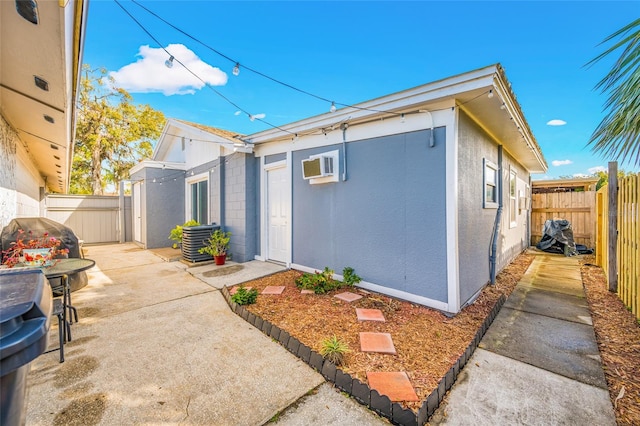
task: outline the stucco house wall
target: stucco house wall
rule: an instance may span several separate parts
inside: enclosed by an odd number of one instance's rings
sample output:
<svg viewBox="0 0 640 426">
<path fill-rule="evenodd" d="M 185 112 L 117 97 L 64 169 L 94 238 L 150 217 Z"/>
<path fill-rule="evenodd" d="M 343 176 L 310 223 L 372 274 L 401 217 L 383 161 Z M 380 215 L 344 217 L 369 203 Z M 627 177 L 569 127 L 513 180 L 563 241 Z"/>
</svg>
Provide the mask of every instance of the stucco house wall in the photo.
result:
<svg viewBox="0 0 640 426">
<path fill-rule="evenodd" d="M 0 162 L 2 166 L 0 170 L 0 228 L 6 226 L 13 218 L 22 217 L 34 217 L 41 216 L 42 212 L 41 201 L 45 184 L 44 180 L 40 176 L 21 143 L 16 132 L 11 128 L 4 118 L 0 114 Z"/>
<path fill-rule="evenodd" d="M 145 167 L 131 174 L 130 179 L 134 182 L 140 182 L 140 212 L 142 217 L 140 233 L 142 245 L 147 249 L 171 246 L 173 242 L 167 238 L 171 230 L 178 224 L 184 223 L 184 172 L 180 170 L 151 167 Z"/>
<path fill-rule="evenodd" d="M 459 218 L 458 225 L 458 237 L 460 296 L 462 302 L 468 301 L 487 284 L 490 273 L 489 264 L 489 255 L 492 242 L 492 231 L 498 210 L 497 208 L 483 208 L 484 184 L 483 186 L 484 158 L 498 166 L 498 144 L 468 115 L 461 111 L 458 118 L 458 168 L 459 172 L 458 191 L 459 196 L 458 209 Z M 513 228 L 510 223 L 509 188 L 510 169 L 515 170 L 518 179 L 529 181 L 530 175 L 507 151 L 503 150 L 502 168 L 503 196 L 503 208 L 500 225 L 496 268 L 499 272 L 527 247 L 526 241 L 528 222 L 528 211 L 517 209 L 517 225 Z M 519 189 L 524 190 L 521 185 Z"/>
<path fill-rule="evenodd" d="M 303 179 L 301 161 L 311 155 L 336 149 L 342 150 L 340 144 L 292 152 L 293 213 L 293 263 L 320 270 L 327 266 L 340 274 L 345 266 L 353 267 L 365 281 L 382 284 L 392 289 L 444 302 L 447 302 L 446 273 L 446 243 L 444 182 L 445 128 L 435 129 L 435 148 L 428 145 L 430 130 L 426 130 L 358 141 L 352 141 L 347 144 L 347 181 L 313 185 Z M 340 161 L 340 177 L 344 168 Z"/>
</svg>

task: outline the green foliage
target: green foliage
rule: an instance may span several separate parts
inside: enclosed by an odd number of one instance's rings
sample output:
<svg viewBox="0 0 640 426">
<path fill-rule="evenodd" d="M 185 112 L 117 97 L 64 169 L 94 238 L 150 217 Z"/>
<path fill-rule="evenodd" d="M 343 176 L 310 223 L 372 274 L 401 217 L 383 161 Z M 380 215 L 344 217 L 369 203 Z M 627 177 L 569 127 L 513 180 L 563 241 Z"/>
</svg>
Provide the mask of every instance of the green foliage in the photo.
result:
<svg viewBox="0 0 640 426">
<path fill-rule="evenodd" d="M 322 272 L 316 271 L 314 274 L 306 273 L 296 279 L 296 287 L 303 289 L 312 290 L 317 294 L 322 294 L 336 289 L 340 287 L 341 282 L 332 278 L 334 271 L 327 267 L 326 266 Z"/>
<path fill-rule="evenodd" d="M 153 150 L 153 142 L 159 137 L 165 122 L 165 118 L 162 112 L 155 110 L 148 105 L 134 105 L 132 96 L 125 90 L 115 87 L 115 81 L 107 75 L 107 69 L 92 70 L 85 64 L 79 90 L 73 163 L 70 186 L 70 192 L 78 194 L 102 194 L 108 185 L 118 188 L 119 182 L 128 178 L 129 169 L 143 159 L 150 158 Z"/>
<path fill-rule="evenodd" d="M 338 366 L 342 364 L 344 360 L 344 355 L 350 351 L 348 345 L 340 340 L 335 335 L 322 341 L 321 345 L 320 354 L 326 359 L 332 362 Z"/>
<path fill-rule="evenodd" d="M 257 290 L 253 288 L 248 290 L 242 285 L 237 289 L 236 293 L 231 296 L 232 301 L 240 305 L 246 305 L 253 304 L 256 302 L 258 294 Z"/>
<path fill-rule="evenodd" d="M 361 277 L 360 277 L 356 274 L 355 273 L 354 269 L 350 267 L 345 267 L 343 270 L 343 281 L 346 286 L 352 287 L 356 284 L 362 281 Z"/>
<path fill-rule="evenodd" d="M 334 271 L 325 266 L 323 271 L 317 271 L 313 274 L 309 273 L 305 273 L 295 280 L 297 288 L 312 290 L 317 294 L 323 294 L 330 291 L 346 287 L 351 287 L 361 281 L 361 278 L 355 274 L 354 269 L 350 267 L 345 267 L 343 270 L 344 281 L 341 281 L 333 279 Z"/>
<path fill-rule="evenodd" d="M 592 150 L 601 154 L 606 158 L 620 160 L 623 164 L 626 160 L 632 165 L 640 165 L 640 105 L 640 18 L 635 20 L 606 38 L 602 43 L 616 42 L 586 65 L 592 65 L 609 56 L 620 52 L 611 69 L 598 83 L 595 88 L 608 96 L 604 109 L 607 113 L 592 135 L 588 143 L 592 146 Z"/>
<path fill-rule="evenodd" d="M 183 231 L 183 227 L 199 226 L 201 224 L 197 221 L 192 219 L 186 222 L 182 225 L 178 225 L 170 231 L 170 233 L 168 239 L 175 241 L 178 243 L 182 243 Z"/>
<path fill-rule="evenodd" d="M 198 250 L 200 254 L 208 254 L 212 256 L 221 256 L 226 255 L 228 248 L 231 236 L 231 232 L 224 232 L 218 229 L 212 234 L 206 242 L 206 245 L 202 248 Z"/>
</svg>

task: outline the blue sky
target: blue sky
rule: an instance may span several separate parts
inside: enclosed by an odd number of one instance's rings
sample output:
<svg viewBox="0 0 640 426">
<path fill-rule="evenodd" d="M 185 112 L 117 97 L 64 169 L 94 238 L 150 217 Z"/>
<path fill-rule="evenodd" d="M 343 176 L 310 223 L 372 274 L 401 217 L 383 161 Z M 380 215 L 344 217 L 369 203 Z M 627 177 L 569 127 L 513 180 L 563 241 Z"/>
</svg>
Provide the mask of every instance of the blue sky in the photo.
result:
<svg viewBox="0 0 640 426">
<path fill-rule="evenodd" d="M 500 62 L 549 165 L 548 173 L 533 178 L 588 175 L 599 168 L 606 168 L 608 160 L 592 153 L 585 144 L 604 115 L 602 110 L 606 97 L 593 89 L 614 61 L 613 57 L 588 68 L 583 65 L 605 49 L 599 42 L 640 15 L 640 2 L 599 2 L 591 1 L 545 2 L 501 1 L 497 2 L 369 1 L 337 2 L 288 1 L 284 2 L 212 1 L 142 1 L 138 2 L 200 42 L 241 64 L 239 76 L 232 75 L 234 63 L 168 26 L 131 1 L 119 1 L 153 36 L 148 35 L 112 0 L 91 0 L 83 61 L 93 68 L 104 67 L 134 96 L 135 103 L 148 104 L 171 117 L 250 134 L 270 127 L 237 111 L 243 110 L 277 126 L 329 111 L 330 104 L 281 86 L 242 68 L 243 64 L 264 74 L 337 103 L 354 104 Z M 162 46 L 234 105 L 229 103 L 176 63 L 170 70 L 163 65 L 168 56 Z M 547 125 L 550 120 L 563 120 L 564 126 Z M 619 165 L 622 169 L 631 170 L 629 165 Z"/>
</svg>

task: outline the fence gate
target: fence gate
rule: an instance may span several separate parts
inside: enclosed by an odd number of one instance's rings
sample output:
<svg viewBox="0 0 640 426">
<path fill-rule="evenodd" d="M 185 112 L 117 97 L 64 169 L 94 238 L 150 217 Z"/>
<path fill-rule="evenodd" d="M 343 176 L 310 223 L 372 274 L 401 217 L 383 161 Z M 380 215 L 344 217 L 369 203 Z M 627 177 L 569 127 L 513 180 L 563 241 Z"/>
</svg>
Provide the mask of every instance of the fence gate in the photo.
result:
<svg viewBox="0 0 640 426">
<path fill-rule="evenodd" d="M 591 248 L 595 247 L 596 223 L 596 191 L 582 191 L 580 192 L 564 192 L 532 194 L 531 231 L 531 244 L 536 245 L 542 237 L 543 227 L 546 220 L 567 219 L 571 224 L 575 242 Z"/>
<path fill-rule="evenodd" d="M 117 243 L 124 240 L 126 224 L 126 220 L 123 220 L 124 214 L 121 215 L 121 197 L 115 196 L 71 195 L 57 195 L 49 194 L 45 200 L 46 207 L 45 216 L 48 218 L 65 225 L 72 229 L 79 239 L 83 240 L 85 244 L 110 243 Z"/>
</svg>

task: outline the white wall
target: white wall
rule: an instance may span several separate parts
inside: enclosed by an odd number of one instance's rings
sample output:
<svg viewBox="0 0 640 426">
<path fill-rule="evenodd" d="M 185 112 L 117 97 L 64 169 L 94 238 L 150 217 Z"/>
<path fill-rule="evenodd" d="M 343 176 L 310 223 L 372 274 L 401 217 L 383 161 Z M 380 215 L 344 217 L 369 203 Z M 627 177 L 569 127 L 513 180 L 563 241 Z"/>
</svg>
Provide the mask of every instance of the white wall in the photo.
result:
<svg viewBox="0 0 640 426">
<path fill-rule="evenodd" d="M 44 187 L 44 181 L 39 175 L 17 134 L 8 124 L 4 118 L 0 115 L 0 228 L 5 226 L 15 217 L 26 217 L 41 216 L 40 200 L 40 187 Z"/>
</svg>

